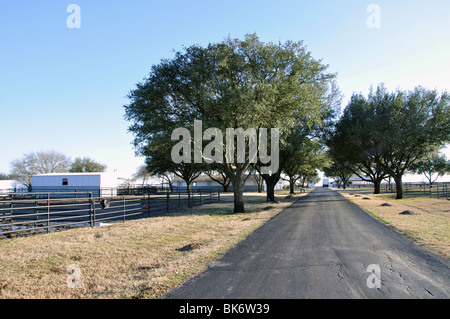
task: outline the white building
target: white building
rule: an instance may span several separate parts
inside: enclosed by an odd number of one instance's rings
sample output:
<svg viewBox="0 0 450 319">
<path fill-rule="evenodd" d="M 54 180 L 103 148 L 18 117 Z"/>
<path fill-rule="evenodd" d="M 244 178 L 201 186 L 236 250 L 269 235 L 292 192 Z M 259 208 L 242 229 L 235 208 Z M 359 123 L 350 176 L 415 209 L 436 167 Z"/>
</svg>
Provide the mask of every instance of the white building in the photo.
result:
<svg viewBox="0 0 450 319">
<path fill-rule="evenodd" d="M 92 192 L 94 197 L 99 196 L 112 196 L 117 195 L 117 188 L 122 181 L 118 177 L 115 173 L 52 173 L 50 174 L 32 175 L 32 193 L 43 192 Z"/>
<path fill-rule="evenodd" d="M 18 183 L 14 180 L 0 180 L 0 193 L 5 193 L 17 191 L 23 191 L 27 189 L 19 185 L 17 185 Z"/>
<path fill-rule="evenodd" d="M 191 190 L 195 191 L 200 190 L 218 190 L 223 191 L 223 186 L 206 175 L 200 176 L 191 183 Z M 244 191 L 251 192 L 258 191 L 258 186 L 256 181 L 254 177 L 250 176 L 245 182 Z M 175 177 L 172 182 L 175 190 L 184 191 L 187 189 L 185 181 L 178 177 Z M 230 183 L 228 187 L 228 191 L 231 192 L 233 191 L 233 185 Z M 214 178 L 218 180 L 222 180 L 222 176 L 214 176 Z"/>
</svg>

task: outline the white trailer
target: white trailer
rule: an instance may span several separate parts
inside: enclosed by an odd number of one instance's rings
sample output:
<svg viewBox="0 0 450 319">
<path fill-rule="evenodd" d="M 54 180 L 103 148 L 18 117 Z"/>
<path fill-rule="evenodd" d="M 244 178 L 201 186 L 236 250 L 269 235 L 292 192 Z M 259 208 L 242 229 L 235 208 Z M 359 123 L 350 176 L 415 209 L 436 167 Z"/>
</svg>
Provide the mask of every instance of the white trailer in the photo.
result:
<svg viewBox="0 0 450 319">
<path fill-rule="evenodd" d="M 323 180 L 323 187 L 329 187 L 329 179 L 325 178 Z"/>
<path fill-rule="evenodd" d="M 94 196 L 113 196 L 117 195 L 117 188 L 119 184 L 119 179 L 117 175 L 113 173 L 52 173 L 50 174 L 32 175 L 32 193 L 43 192 L 92 192 Z"/>
</svg>

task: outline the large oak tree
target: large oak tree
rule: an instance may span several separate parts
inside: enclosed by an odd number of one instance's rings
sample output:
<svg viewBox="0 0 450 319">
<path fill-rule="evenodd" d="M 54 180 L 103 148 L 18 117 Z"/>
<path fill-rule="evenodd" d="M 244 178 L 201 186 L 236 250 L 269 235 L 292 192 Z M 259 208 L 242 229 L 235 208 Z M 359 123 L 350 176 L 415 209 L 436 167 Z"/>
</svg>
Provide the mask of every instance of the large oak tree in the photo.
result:
<svg viewBox="0 0 450 319">
<path fill-rule="evenodd" d="M 261 42 L 256 35 L 247 35 L 243 40 L 227 38 L 222 43 L 212 43 L 205 47 L 194 45 L 176 53 L 174 58 L 161 61 L 159 65 L 154 65 L 148 77 L 129 93 L 130 102 L 126 107 L 126 119 L 133 123 L 128 129 L 135 135 L 134 144 L 138 154 L 146 156 L 153 153 L 154 157 L 161 138 L 169 140 L 173 131 L 178 128 L 187 128 L 192 132 L 194 120 L 202 120 L 203 129 L 218 128 L 224 137 L 228 128 L 256 129 L 257 137 L 261 129 L 278 128 L 281 138 L 297 126 L 312 125 L 320 121 L 327 94 L 334 76 L 326 72 L 327 66 L 314 59 L 301 42 L 269 43 Z M 245 140 L 245 154 L 243 161 L 219 161 L 221 169 L 231 181 L 234 191 L 234 212 L 245 212 L 243 197 L 244 175 L 252 162 L 249 152 L 249 140 L 248 136 Z M 219 146 L 226 152 L 230 151 L 222 141 Z M 171 161 L 170 153 L 165 153 L 167 161 Z"/>
<path fill-rule="evenodd" d="M 402 177 L 411 168 L 413 164 L 447 143 L 450 139 L 450 96 L 446 91 L 441 94 L 435 90 L 418 87 L 411 91 L 401 91 L 389 92 L 382 83 L 376 90 L 372 90 L 367 98 L 361 95 L 354 95 L 336 128 L 334 135 L 329 141 L 331 153 L 338 159 L 355 165 L 375 183 L 380 181 L 384 175 L 389 175 L 395 180 L 397 192 L 396 198 L 400 200 L 403 196 Z"/>
</svg>

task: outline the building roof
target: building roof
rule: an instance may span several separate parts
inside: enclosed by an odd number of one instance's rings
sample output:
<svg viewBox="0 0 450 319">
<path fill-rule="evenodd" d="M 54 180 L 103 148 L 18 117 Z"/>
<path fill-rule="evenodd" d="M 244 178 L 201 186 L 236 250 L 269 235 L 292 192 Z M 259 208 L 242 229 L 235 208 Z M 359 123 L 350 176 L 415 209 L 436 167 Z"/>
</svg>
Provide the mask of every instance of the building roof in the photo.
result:
<svg viewBox="0 0 450 319">
<path fill-rule="evenodd" d="M 32 176 L 63 176 L 61 175 L 67 176 L 71 176 L 88 175 L 98 175 L 105 174 L 104 172 L 89 173 L 85 173 L 84 172 L 80 173 L 54 173 L 36 174 Z M 109 173 L 105 173 L 107 174 Z"/>
</svg>

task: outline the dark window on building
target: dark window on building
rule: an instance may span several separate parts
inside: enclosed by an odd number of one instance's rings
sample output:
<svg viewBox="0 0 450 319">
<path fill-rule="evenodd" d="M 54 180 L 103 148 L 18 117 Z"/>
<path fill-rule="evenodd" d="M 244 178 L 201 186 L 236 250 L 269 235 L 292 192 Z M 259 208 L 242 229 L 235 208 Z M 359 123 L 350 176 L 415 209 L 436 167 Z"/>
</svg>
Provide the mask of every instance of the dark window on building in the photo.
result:
<svg viewBox="0 0 450 319">
<path fill-rule="evenodd" d="M 68 185 L 68 178 L 63 178 L 62 180 L 62 184 L 63 186 Z"/>
</svg>

